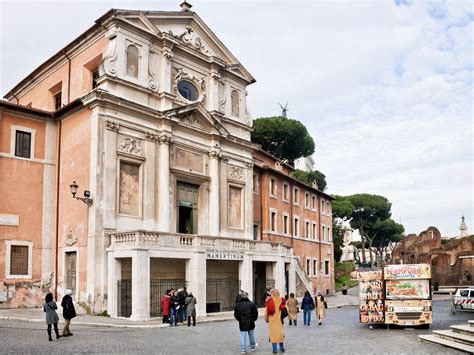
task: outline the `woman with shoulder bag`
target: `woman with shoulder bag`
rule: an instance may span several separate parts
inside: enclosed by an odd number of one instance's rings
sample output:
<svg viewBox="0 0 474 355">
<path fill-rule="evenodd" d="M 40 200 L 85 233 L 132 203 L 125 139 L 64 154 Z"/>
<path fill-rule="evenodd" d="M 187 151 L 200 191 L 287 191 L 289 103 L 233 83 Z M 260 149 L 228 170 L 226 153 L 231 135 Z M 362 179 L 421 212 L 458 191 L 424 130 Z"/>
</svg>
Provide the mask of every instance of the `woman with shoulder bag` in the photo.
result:
<svg viewBox="0 0 474 355">
<path fill-rule="evenodd" d="M 271 297 L 267 300 L 265 308 L 265 320 L 268 324 L 268 332 L 269 340 L 272 344 L 272 349 L 273 353 L 277 353 L 278 347 L 279 346 L 281 352 L 285 352 L 284 343 L 284 333 L 283 326 L 281 320 L 281 313 L 285 307 L 285 299 L 281 297 L 278 290 L 274 289 L 271 292 Z"/>
<path fill-rule="evenodd" d="M 49 341 L 53 341 L 51 334 L 51 325 L 53 325 L 57 340 L 61 337 L 59 334 L 58 328 L 58 324 L 59 318 L 56 312 L 57 308 L 56 302 L 53 300 L 53 296 L 51 293 L 47 293 L 45 297 L 45 302 L 43 305 L 44 312 L 46 313 L 46 322 L 48 326 L 47 330 L 49 339 Z"/>
<path fill-rule="evenodd" d="M 315 308 L 313 299 L 312 298 L 309 292 L 310 291 L 306 291 L 301 304 L 301 308 L 303 309 L 304 321 L 304 325 L 305 325 L 309 326 L 311 322 L 311 313 L 314 308 Z"/>
<path fill-rule="evenodd" d="M 322 319 L 324 319 L 326 315 L 326 311 L 327 305 L 325 300 L 321 293 L 322 292 L 318 292 L 316 297 L 315 298 L 316 312 L 316 316 L 320 326 L 322 323 Z"/>
</svg>

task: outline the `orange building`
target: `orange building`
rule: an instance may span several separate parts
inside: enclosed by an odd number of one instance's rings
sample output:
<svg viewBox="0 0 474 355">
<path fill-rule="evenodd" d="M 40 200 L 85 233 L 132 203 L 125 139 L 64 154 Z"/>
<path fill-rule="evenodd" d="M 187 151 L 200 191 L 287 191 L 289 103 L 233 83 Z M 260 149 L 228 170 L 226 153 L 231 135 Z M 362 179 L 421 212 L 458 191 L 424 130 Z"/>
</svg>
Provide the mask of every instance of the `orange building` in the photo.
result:
<svg viewBox="0 0 474 355">
<path fill-rule="evenodd" d="M 327 293 L 335 291 L 332 231 L 332 203 L 333 197 L 317 189 L 317 186 L 309 186 L 291 177 L 292 167 L 264 151 L 260 150 L 254 153 L 254 172 L 253 176 L 254 198 L 254 239 L 282 243 L 293 248 L 298 261 L 296 268 L 298 277 L 296 281 L 297 291 L 300 296 L 307 289 L 313 294 L 317 292 Z"/>
</svg>

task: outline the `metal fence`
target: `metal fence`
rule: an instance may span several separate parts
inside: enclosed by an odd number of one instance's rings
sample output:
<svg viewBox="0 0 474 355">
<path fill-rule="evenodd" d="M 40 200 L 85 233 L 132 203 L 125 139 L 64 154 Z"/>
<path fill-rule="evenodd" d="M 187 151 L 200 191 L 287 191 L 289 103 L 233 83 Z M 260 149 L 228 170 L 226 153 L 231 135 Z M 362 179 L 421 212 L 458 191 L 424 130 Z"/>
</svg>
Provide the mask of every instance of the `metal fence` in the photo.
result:
<svg viewBox="0 0 474 355">
<path fill-rule="evenodd" d="M 208 313 L 228 311 L 234 310 L 235 306 L 235 301 L 239 291 L 241 283 L 239 279 L 207 279 L 206 286 L 206 312 Z"/>
<path fill-rule="evenodd" d="M 132 280 L 123 279 L 125 280 L 117 280 L 118 302 L 118 308 L 117 313 L 119 317 L 130 317 L 132 312 Z"/>
<path fill-rule="evenodd" d="M 150 282 L 150 317 L 162 317 L 162 310 L 161 299 L 169 289 L 175 289 L 182 288 L 187 285 L 185 279 L 151 279 Z"/>
</svg>

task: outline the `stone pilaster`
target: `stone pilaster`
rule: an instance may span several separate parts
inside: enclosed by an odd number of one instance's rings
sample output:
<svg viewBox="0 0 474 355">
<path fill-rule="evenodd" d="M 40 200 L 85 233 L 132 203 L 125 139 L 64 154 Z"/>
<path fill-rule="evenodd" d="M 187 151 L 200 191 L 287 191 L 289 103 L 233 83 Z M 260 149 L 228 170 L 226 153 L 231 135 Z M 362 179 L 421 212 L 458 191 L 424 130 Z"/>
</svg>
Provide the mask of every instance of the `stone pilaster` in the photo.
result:
<svg viewBox="0 0 474 355">
<path fill-rule="evenodd" d="M 159 138 L 159 145 L 158 178 L 158 230 L 164 232 L 171 232 L 170 227 L 170 210 L 171 206 L 169 198 L 170 192 L 170 161 L 169 163 L 170 155 L 170 147 L 171 138 L 167 135 L 161 135 Z"/>
<path fill-rule="evenodd" d="M 131 320 L 140 321 L 149 319 L 150 315 L 150 259 L 146 250 L 136 250 L 132 258 L 132 309 Z"/>
<path fill-rule="evenodd" d="M 219 196 L 219 162 L 220 150 L 214 149 L 209 152 L 209 173 L 210 179 L 209 190 L 209 234 L 213 236 L 218 236 L 220 231 L 220 219 Z"/>
</svg>

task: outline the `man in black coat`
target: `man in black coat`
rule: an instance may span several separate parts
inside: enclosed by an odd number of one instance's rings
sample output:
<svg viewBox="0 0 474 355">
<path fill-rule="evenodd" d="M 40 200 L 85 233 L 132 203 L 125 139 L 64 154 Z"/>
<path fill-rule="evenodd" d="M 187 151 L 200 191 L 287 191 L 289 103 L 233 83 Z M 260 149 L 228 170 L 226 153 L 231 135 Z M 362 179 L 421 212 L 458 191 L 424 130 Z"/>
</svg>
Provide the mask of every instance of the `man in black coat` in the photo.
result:
<svg viewBox="0 0 474 355">
<path fill-rule="evenodd" d="M 173 288 L 170 293 L 170 298 L 169 302 L 170 306 L 170 326 L 178 326 L 178 321 L 179 303 L 177 293 Z"/>
<path fill-rule="evenodd" d="M 76 314 L 73 302 L 71 295 L 72 294 L 72 290 L 71 289 L 67 289 L 61 303 L 61 305 L 63 308 L 63 316 L 65 320 L 65 324 L 64 326 L 62 335 L 65 337 L 74 335 L 71 333 L 69 328 L 70 324 L 72 318 L 76 317 Z"/>
<path fill-rule="evenodd" d="M 254 352 L 258 344 L 255 341 L 254 328 L 255 330 L 255 322 L 258 317 L 258 311 L 256 305 L 248 299 L 248 293 L 244 291 L 241 295 L 240 301 L 236 304 L 234 312 L 234 317 L 239 323 L 240 335 L 241 351 L 242 355 L 246 353 L 246 338 L 248 333 L 250 344 L 250 350 Z"/>
</svg>

